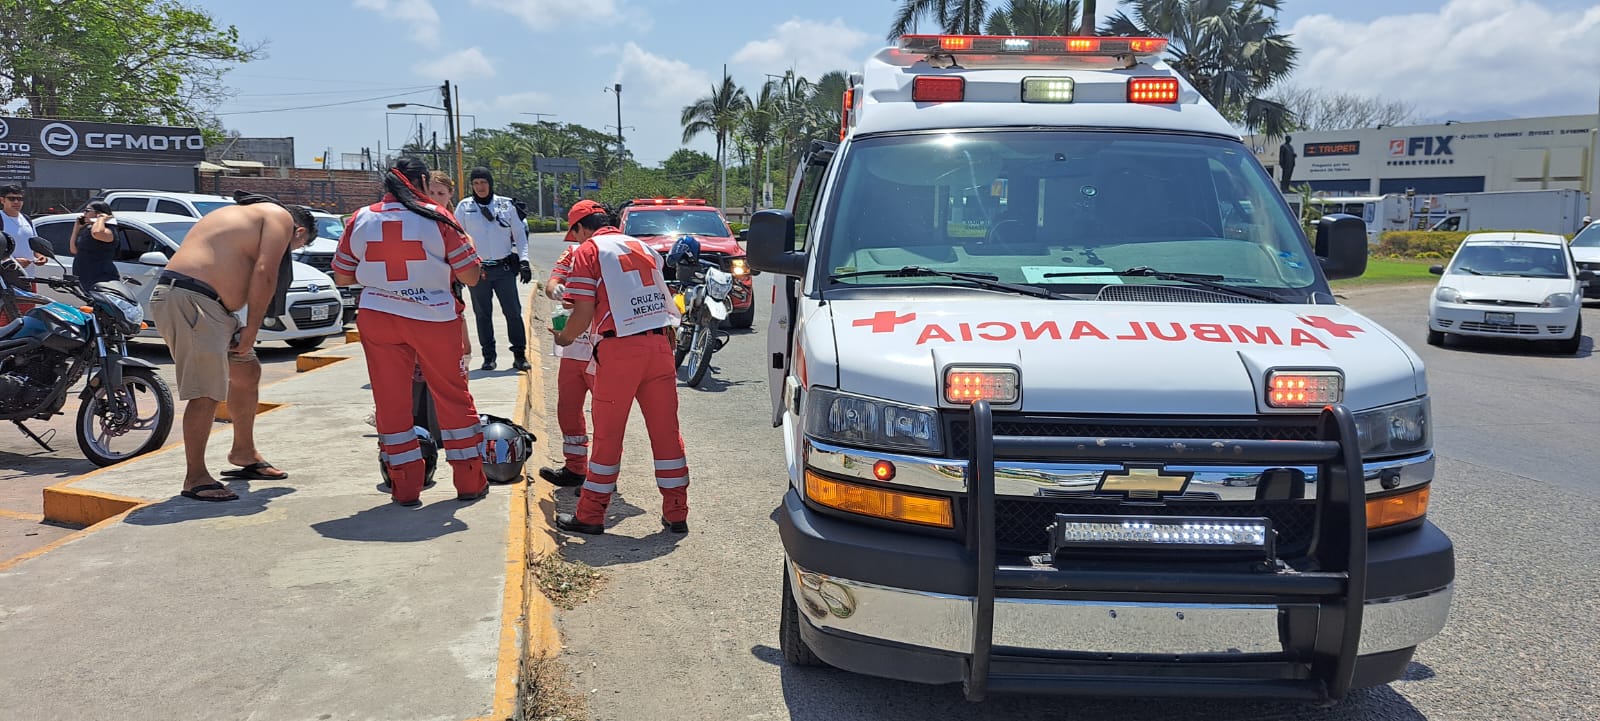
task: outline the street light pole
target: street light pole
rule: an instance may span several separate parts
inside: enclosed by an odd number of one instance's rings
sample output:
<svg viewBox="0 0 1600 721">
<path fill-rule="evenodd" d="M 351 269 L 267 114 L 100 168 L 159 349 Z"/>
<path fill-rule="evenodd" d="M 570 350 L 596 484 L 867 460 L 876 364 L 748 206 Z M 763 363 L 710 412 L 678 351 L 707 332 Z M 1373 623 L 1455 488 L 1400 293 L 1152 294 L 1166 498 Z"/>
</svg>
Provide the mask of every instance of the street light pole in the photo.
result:
<svg viewBox="0 0 1600 721">
<path fill-rule="evenodd" d="M 615 83 L 612 87 L 603 89 L 606 92 L 610 92 L 614 94 L 616 98 L 617 116 L 617 149 L 620 157 L 624 152 L 624 142 L 622 130 L 621 97 L 622 87 L 620 83 Z"/>
</svg>

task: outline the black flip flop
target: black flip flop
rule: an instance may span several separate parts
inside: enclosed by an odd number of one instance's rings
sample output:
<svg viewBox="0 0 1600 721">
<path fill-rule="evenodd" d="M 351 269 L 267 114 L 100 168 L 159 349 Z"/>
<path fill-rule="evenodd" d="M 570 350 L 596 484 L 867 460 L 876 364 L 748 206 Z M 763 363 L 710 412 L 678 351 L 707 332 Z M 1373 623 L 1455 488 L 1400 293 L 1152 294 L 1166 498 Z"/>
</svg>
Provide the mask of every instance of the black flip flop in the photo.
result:
<svg viewBox="0 0 1600 721">
<path fill-rule="evenodd" d="M 196 500 L 210 502 L 217 502 L 237 500 L 238 496 L 230 491 L 228 496 L 202 496 L 199 492 L 210 491 L 228 491 L 228 489 L 218 483 L 211 483 L 184 490 L 180 493 L 184 497 Z"/>
<path fill-rule="evenodd" d="M 262 473 L 262 469 L 271 468 L 278 470 L 269 462 L 262 461 L 253 463 L 231 470 L 225 471 L 220 474 L 225 477 L 248 480 L 283 480 L 288 478 L 289 474 L 285 472 L 280 475 L 270 475 Z"/>
</svg>

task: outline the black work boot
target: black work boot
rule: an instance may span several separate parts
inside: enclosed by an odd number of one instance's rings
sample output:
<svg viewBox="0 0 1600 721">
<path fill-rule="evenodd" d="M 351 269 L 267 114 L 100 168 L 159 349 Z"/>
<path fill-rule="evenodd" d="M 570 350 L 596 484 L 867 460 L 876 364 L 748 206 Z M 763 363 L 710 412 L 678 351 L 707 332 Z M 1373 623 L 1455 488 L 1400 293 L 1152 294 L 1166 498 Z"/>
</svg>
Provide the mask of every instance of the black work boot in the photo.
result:
<svg viewBox="0 0 1600 721">
<path fill-rule="evenodd" d="M 664 528 L 674 533 L 685 534 L 689 531 L 687 520 L 673 521 L 669 521 L 663 517 L 660 522 Z"/>
<path fill-rule="evenodd" d="M 554 485 L 560 487 L 566 487 L 579 486 L 585 482 L 587 476 L 576 473 L 565 467 L 558 470 L 542 466 L 539 470 L 539 476 Z"/>
<path fill-rule="evenodd" d="M 532 366 L 526 359 L 519 357 L 514 360 L 512 365 L 513 369 L 520 372 L 526 372 L 531 370 Z"/>
<path fill-rule="evenodd" d="M 558 513 L 556 517 L 556 525 L 560 530 L 590 535 L 600 535 L 604 533 L 604 524 L 589 524 L 578 521 L 574 514 Z"/>
</svg>

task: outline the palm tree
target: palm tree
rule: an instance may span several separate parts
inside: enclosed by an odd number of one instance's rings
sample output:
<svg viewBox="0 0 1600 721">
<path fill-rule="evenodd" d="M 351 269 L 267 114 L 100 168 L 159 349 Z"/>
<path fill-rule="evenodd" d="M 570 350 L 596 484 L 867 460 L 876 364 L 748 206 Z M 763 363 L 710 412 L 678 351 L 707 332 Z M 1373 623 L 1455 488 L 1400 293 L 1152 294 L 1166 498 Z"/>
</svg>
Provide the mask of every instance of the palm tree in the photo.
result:
<svg viewBox="0 0 1600 721">
<path fill-rule="evenodd" d="M 1108 34 L 1118 36 L 1161 36 L 1170 39 L 1167 62 L 1190 82 L 1214 106 L 1232 121 L 1272 137 L 1287 132 L 1294 118 L 1283 104 L 1263 99 L 1260 95 L 1292 72 L 1298 52 L 1287 35 L 1277 32 L 1277 13 L 1282 0 L 1126 0 L 1134 8 L 1136 19 L 1121 11 L 1108 22 Z"/>
<path fill-rule="evenodd" d="M 1079 0 L 1010 0 L 1009 5 L 991 11 L 984 25 L 984 34 L 991 35 L 1024 36 L 1075 35 L 1074 23 L 1078 13 Z"/>
<path fill-rule="evenodd" d="M 681 119 L 683 130 L 682 141 L 687 144 L 702 133 L 712 133 L 715 138 L 720 181 L 719 208 L 725 207 L 726 195 L 726 154 L 728 138 L 736 126 L 740 113 L 749 103 L 746 93 L 725 74 L 720 87 L 713 85 L 710 95 L 701 98 L 683 109 Z"/>
<path fill-rule="evenodd" d="M 1082 0 L 1082 11 L 1081 15 L 1082 19 L 1078 26 L 1083 35 L 1098 35 L 1096 19 L 1097 7 L 1097 0 Z M 1069 28 L 1065 34 L 1069 35 L 1073 34 Z M 1067 14 L 1069 18 L 1073 15 L 1070 10 Z"/>
<path fill-rule="evenodd" d="M 979 34 L 982 30 L 988 4 L 985 0 L 902 0 L 900 9 L 896 15 L 888 35 L 890 41 L 909 33 L 920 17 L 930 16 L 946 34 Z"/>
<path fill-rule="evenodd" d="M 743 140 L 752 147 L 754 156 L 750 174 L 751 196 L 751 212 L 755 210 L 762 180 L 760 172 L 763 167 L 770 147 L 778 136 L 778 119 L 783 90 L 779 82 L 769 80 L 763 87 L 756 101 L 746 106 L 740 118 L 739 133 Z"/>
</svg>

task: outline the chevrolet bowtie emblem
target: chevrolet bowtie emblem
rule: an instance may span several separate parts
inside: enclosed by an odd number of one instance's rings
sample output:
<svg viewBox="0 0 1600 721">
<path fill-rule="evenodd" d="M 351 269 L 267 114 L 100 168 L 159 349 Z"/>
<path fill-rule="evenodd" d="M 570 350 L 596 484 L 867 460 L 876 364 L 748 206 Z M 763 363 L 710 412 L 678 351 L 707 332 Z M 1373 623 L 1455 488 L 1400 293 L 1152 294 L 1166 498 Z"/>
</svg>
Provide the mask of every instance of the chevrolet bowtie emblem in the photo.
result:
<svg viewBox="0 0 1600 721">
<path fill-rule="evenodd" d="M 1097 490 L 1104 493 L 1120 493 L 1132 498 L 1158 498 L 1164 495 L 1175 495 L 1182 492 L 1192 477 L 1192 472 L 1170 472 L 1158 467 L 1126 467 L 1121 471 L 1104 471 Z"/>
</svg>

